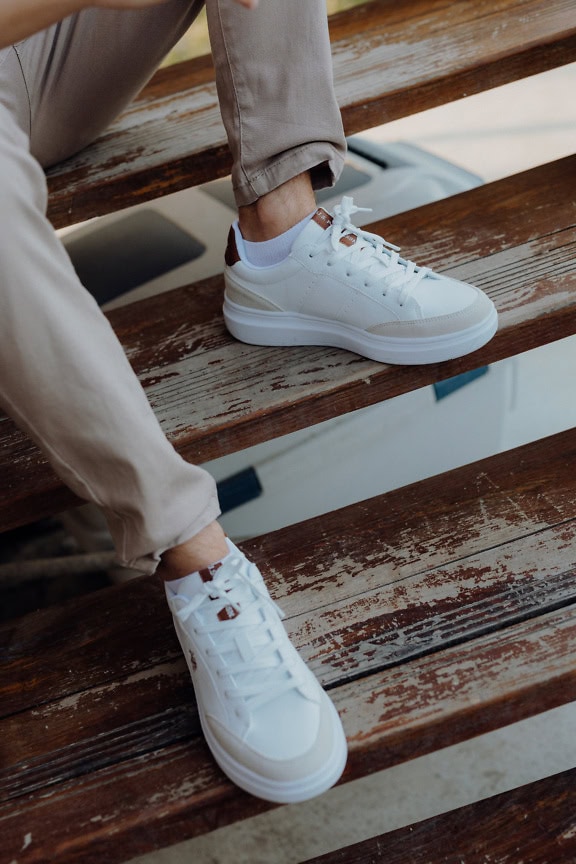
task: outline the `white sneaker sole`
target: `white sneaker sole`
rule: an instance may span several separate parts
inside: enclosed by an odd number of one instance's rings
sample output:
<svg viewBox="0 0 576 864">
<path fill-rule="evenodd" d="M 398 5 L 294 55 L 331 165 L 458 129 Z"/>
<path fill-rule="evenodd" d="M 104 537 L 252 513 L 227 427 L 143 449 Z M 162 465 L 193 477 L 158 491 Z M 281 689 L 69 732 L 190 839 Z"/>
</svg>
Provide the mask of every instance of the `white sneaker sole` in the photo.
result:
<svg viewBox="0 0 576 864">
<path fill-rule="evenodd" d="M 406 365 L 430 364 L 461 357 L 478 349 L 488 342 L 497 331 L 498 319 L 495 308 L 483 321 L 465 330 L 441 336 L 409 338 L 379 336 L 356 327 L 339 322 L 295 313 L 266 311 L 247 308 L 225 298 L 223 312 L 226 325 L 232 336 L 245 343 L 264 346 L 322 346 L 340 348 L 352 351 L 376 362 Z"/>
</svg>

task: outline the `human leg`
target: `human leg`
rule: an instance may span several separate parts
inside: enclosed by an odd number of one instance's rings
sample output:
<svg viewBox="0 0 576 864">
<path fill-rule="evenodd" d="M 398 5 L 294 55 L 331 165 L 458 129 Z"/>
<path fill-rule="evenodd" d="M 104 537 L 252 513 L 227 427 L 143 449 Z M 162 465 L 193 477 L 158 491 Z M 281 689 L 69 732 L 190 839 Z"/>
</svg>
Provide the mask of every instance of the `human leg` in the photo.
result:
<svg viewBox="0 0 576 864">
<path fill-rule="evenodd" d="M 290 4 L 270 2 L 249 17 L 260 22 L 247 39 L 249 59 L 245 59 L 237 32 L 247 19 L 239 9 L 232 26 L 222 15 L 225 3 L 215 2 L 207 6 L 222 68 L 218 78 L 228 116 L 226 126 L 235 158 L 233 181 L 240 212 L 236 230 L 231 232 L 227 258 L 224 318 L 231 333 L 244 342 L 267 345 L 326 345 L 347 348 L 377 361 L 404 364 L 437 362 L 457 357 L 479 348 L 492 337 L 498 324 L 494 305 L 481 291 L 467 284 L 448 279 L 399 257 L 397 249 L 381 239 L 357 230 L 349 219 L 355 208 L 346 201 L 333 216 L 321 210 L 306 224 L 286 260 L 262 270 L 260 256 L 251 263 L 250 251 L 242 241 L 270 241 L 315 211 L 311 196 L 312 187 L 325 184 L 337 172 L 343 149 L 338 133 L 339 120 L 330 75 L 319 73 L 320 87 L 315 87 L 318 66 L 330 67 L 327 30 L 304 19 L 319 14 L 320 3 L 307 2 L 303 15 Z M 263 56 L 255 51 L 255 38 L 260 26 L 267 35 Z M 298 181 L 298 197 L 288 184 Z"/>
<path fill-rule="evenodd" d="M 279 611 L 271 600 L 258 570 L 230 543 L 228 556 L 211 567 L 186 575 L 187 555 L 177 561 L 180 550 L 170 552 L 171 565 L 182 578 L 168 580 L 166 590 L 178 634 L 198 698 L 200 718 L 207 742 L 222 769 L 243 789 L 275 802 L 302 801 L 326 790 L 339 778 L 346 761 L 346 741 L 336 709 L 288 640 Z M 285 76 L 299 60 L 275 52 L 269 41 L 279 25 L 278 12 L 287 24 L 301 22 L 293 40 L 325 31 L 326 21 L 321 4 L 306 2 L 279 4 L 268 0 L 258 8 L 258 18 L 228 2 L 207 2 L 214 59 L 224 120 L 231 136 L 236 196 L 267 231 L 272 223 L 266 217 L 267 194 L 272 190 L 285 201 L 272 230 L 280 230 L 300 212 L 314 206 L 312 183 L 329 184 L 340 169 L 343 142 L 340 120 L 334 105 L 324 106 L 321 85 L 331 77 L 329 54 L 307 65 L 319 85 L 318 127 L 331 141 L 301 140 L 294 115 L 292 129 L 287 111 L 272 123 Z M 267 158 L 272 145 L 272 153 L 281 139 L 285 148 L 281 159 Z M 315 47 L 327 45 L 313 36 Z M 259 108 L 253 106 L 256 91 Z M 239 101 L 248 103 L 238 110 Z M 159 570 L 164 576 L 164 561 Z"/>
<path fill-rule="evenodd" d="M 233 158 L 232 179 L 237 205 L 244 208 L 299 175 L 309 171 L 313 187 L 320 188 L 331 185 L 341 171 L 346 148 L 341 119 L 334 93 L 330 45 L 324 0 L 267 0 L 249 12 L 225 0 L 209 0 L 206 4 L 220 106 Z"/>
<path fill-rule="evenodd" d="M 2 289 L 4 317 L 0 358 L 5 374 L 0 401 L 49 455 L 55 468 L 77 493 L 104 506 L 118 548 L 131 544 L 132 555 L 120 554 L 124 561 L 151 570 L 163 551 L 159 574 L 165 579 L 167 597 L 194 682 L 206 738 L 224 770 L 245 789 L 273 800 L 300 800 L 322 792 L 340 776 L 346 757 L 345 739 L 335 709 L 291 645 L 258 571 L 235 547 L 228 545 L 214 520 L 217 510 L 213 483 L 207 474 L 183 463 L 165 441 L 128 364 L 103 316 L 78 282 L 45 216 L 46 190 L 40 165 L 27 151 L 26 112 L 7 105 L 16 87 L 0 88 L 7 98 L 2 114 L 8 132 L 0 141 L 0 180 L 6 231 L 0 251 L 10 263 Z M 35 124 L 44 109 L 40 100 L 38 114 L 32 113 L 33 151 L 47 163 L 79 146 L 82 138 L 64 134 L 60 123 Z M 29 46 L 18 59 L 28 71 L 35 52 Z M 138 430 L 139 452 L 134 455 L 134 429 Z"/>
<path fill-rule="evenodd" d="M 36 105 L 32 59 L 40 50 L 27 43 L 26 63 L 12 48 L 0 53 L 0 109 L 2 116 L 0 142 L 0 254 L 2 258 L 0 341 L 0 403 L 42 448 L 58 473 L 78 495 L 103 507 L 120 561 L 145 572 L 153 572 L 163 551 L 189 540 L 213 523 L 219 512 L 215 484 L 205 472 L 184 462 L 167 442 L 143 392 L 107 320 L 79 282 L 67 256 L 46 217 L 46 182 L 39 164 L 29 152 L 28 131 L 31 104 Z M 70 146 L 65 133 L 50 125 L 44 137 L 56 142 L 57 148 Z M 37 147 L 43 148 L 42 124 L 35 126 Z M 223 537 L 214 547 L 214 558 L 223 553 Z M 134 446 L 134 428 L 138 428 L 138 448 Z M 22 77 L 23 66 L 31 78 Z"/>
</svg>

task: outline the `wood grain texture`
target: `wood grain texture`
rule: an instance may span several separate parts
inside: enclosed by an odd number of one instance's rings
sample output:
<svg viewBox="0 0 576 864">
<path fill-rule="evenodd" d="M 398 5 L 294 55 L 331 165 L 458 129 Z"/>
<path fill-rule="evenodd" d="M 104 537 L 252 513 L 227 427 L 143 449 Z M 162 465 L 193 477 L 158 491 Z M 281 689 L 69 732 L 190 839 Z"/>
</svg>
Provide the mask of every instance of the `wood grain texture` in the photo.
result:
<svg viewBox="0 0 576 864">
<path fill-rule="evenodd" d="M 351 133 L 567 63 L 576 58 L 576 24 L 572 0 L 554 0 L 545 4 L 532 0 L 496 0 L 481 3 L 411 0 L 399 6 L 387 0 L 378 0 L 334 16 L 331 29 L 335 87 L 347 134 Z M 215 85 L 207 58 L 200 58 L 168 71 L 162 70 L 138 99 L 95 144 L 48 172 L 50 194 L 49 215 L 56 228 L 227 175 L 230 169 L 230 159 L 220 116 Z"/>
<path fill-rule="evenodd" d="M 478 600 L 488 623 L 498 591 L 512 605 L 536 602 L 539 588 L 546 609 L 561 595 L 561 602 L 571 595 L 564 573 L 570 568 L 571 542 L 576 502 L 576 432 L 570 431 L 402 488 L 242 544 L 250 556 L 262 564 L 269 590 L 285 611 L 296 642 L 311 655 L 315 651 L 313 617 L 339 614 L 340 607 L 374 597 L 375 630 L 383 630 L 379 616 L 387 614 L 388 644 L 397 651 L 402 631 L 407 637 L 413 623 L 429 618 L 428 648 L 434 648 L 434 623 L 441 608 L 446 616 L 461 603 L 473 610 Z M 29 708 L 137 676 L 175 661 L 180 655 L 160 585 L 155 578 L 145 578 L 79 599 L 69 608 L 53 607 L 0 626 L 0 716 L 16 715 Z M 469 594 L 465 568 L 475 569 L 483 553 L 496 571 L 483 573 Z M 336 646 L 333 658 L 318 657 L 318 674 L 323 678 L 335 669 L 343 674 Z M 420 580 L 428 605 L 413 604 L 412 618 L 401 618 L 416 593 L 411 587 Z M 557 558 L 538 560 L 539 543 L 544 537 L 558 548 Z M 417 635 L 405 641 L 405 648 L 427 653 Z M 509 613 L 505 607 L 494 610 L 495 620 Z M 442 587 L 443 575 L 452 582 L 449 590 Z M 138 638 L 140 631 L 146 634 L 145 646 Z M 549 579 L 539 576 L 548 565 Z M 520 557 L 511 561 L 510 549 Z M 473 617 L 468 624 L 476 632 Z M 408 656 L 401 651 L 396 660 Z M 494 551 L 500 562 L 493 563 Z"/>
<path fill-rule="evenodd" d="M 249 555 L 262 562 L 267 584 L 288 614 L 288 628 L 296 645 L 330 690 L 343 719 L 351 750 L 345 780 L 350 780 L 576 699 L 576 430 L 572 430 L 244 544 Z M 0 831 L 6 851 L 20 864 L 51 860 L 87 864 L 104 858 L 110 864 L 262 811 L 267 805 L 237 791 L 216 769 L 200 736 L 194 698 L 158 583 L 148 576 L 57 609 L 45 610 L 0 628 L 0 802 Z M 28 833 L 34 840 L 22 851 Z"/>
<path fill-rule="evenodd" d="M 484 864 L 491 861 L 503 864 L 567 864 L 576 860 L 576 768 L 424 821 L 309 860 L 304 864 L 407 864 Z"/>
<path fill-rule="evenodd" d="M 485 348 L 459 360 L 419 367 L 393 367 L 367 361 L 350 352 L 320 348 L 263 348 L 240 344 L 227 335 L 221 316 L 222 278 L 215 278 L 117 310 L 109 316 L 169 438 L 186 459 L 198 463 L 386 399 L 576 333 L 576 157 L 570 157 L 386 220 L 373 228 L 401 245 L 411 258 L 483 287 L 496 303 L 500 313 L 500 331 Z M 64 488 L 32 444 L 6 417 L 0 417 L 0 525 L 4 530 L 60 510 L 79 501 Z"/>
<path fill-rule="evenodd" d="M 575 700 L 576 695 L 576 607 L 573 603 L 566 608 L 496 631 L 467 643 L 443 650 L 339 687 L 334 693 L 334 699 L 343 721 L 349 744 L 355 755 L 346 769 L 346 779 L 350 780 L 468 739 Z"/>
<path fill-rule="evenodd" d="M 331 693 L 344 722 L 350 748 L 349 763 L 344 776 L 344 782 L 494 728 L 572 699 L 576 694 L 576 614 L 574 607 L 515 626 L 468 644 L 338 688 Z M 46 786 L 4 802 L 0 818 L 4 850 L 20 864 L 51 861 L 90 864 L 103 860 L 115 864 L 135 855 L 197 835 L 266 810 L 270 806 L 239 791 L 217 770 L 200 738 L 158 748 L 153 737 L 139 755 L 129 758 L 122 749 L 123 729 L 119 729 L 116 761 L 104 768 L 82 761 L 83 773 L 64 781 L 57 772 L 67 753 L 44 754 Z M 31 833 L 33 841 L 26 849 L 22 848 L 24 838 Z M 58 756 L 61 763 L 51 766 L 51 755 Z"/>
<path fill-rule="evenodd" d="M 292 639 L 335 699 L 351 747 L 344 783 L 576 699 L 576 429 L 246 543 L 246 550 L 262 567 L 272 594 L 284 607 Z M 0 831 L 2 855 L 11 864 L 115 864 L 264 811 L 271 806 L 239 791 L 217 769 L 200 734 L 193 692 L 159 583 L 148 576 L 0 626 Z M 220 317 L 222 282 L 218 278 L 115 312 L 111 318 L 168 435 L 187 458 L 200 461 L 373 403 L 576 332 L 575 214 L 576 160 L 572 158 L 387 221 L 387 232 L 409 255 L 486 288 L 500 307 L 501 329 L 489 346 L 471 357 L 434 367 L 394 368 L 370 363 L 346 352 L 309 349 L 286 350 L 250 348 L 231 341 Z M 567 0 L 470 3 L 415 0 L 400 5 L 382 0 L 335 17 L 332 22 L 337 88 L 349 131 L 453 98 L 565 62 L 575 56 L 573 4 Z M 221 173 L 227 167 L 210 67 L 205 59 L 161 72 L 99 145 L 51 176 L 53 219 L 63 222 L 161 194 Z M 369 845 L 342 851 L 342 861 L 393 861 L 438 862 L 510 861 L 563 862 L 575 857 L 574 772 L 385 837 Z M 6 527 L 62 508 L 72 499 L 8 418 L 0 418 L 0 524 Z M 181 152 L 195 125 L 194 148 Z M 451 839 L 444 859 L 438 837 Z"/>
</svg>

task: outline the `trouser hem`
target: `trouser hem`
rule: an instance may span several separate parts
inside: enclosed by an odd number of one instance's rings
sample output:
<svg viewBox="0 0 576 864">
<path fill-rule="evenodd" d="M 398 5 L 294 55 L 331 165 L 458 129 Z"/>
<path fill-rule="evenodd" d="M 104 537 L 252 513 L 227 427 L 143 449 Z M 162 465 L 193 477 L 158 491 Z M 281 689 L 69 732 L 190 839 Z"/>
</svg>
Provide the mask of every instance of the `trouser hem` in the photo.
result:
<svg viewBox="0 0 576 864">
<path fill-rule="evenodd" d="M 311 144 L 303 145 L 279 157 L 271 164 L 243 183 L 238 182 L 233 186 L 237 206 L 247 206 L 302 173 L 310 172 L 313 189 L 319 189 L 333 186 L 341 174 L 344 163 L 344 156 L 339 150 L 322 142 L 316 142 Z"/>
<path fill-rule="evenodd" d="M 162 555 L 168 550 L 180 545 L 190 540 L 215 521 L 221 514 L 217 494 L 214 493 L 202 513 L 178 533 L 151 551 L 139 554 L 134 557 L 116 556 L 117 562 L 120 566 L 136 570 L 145 575 L 150 575 L 154 574 L 161 560 Z"/>
</svg>

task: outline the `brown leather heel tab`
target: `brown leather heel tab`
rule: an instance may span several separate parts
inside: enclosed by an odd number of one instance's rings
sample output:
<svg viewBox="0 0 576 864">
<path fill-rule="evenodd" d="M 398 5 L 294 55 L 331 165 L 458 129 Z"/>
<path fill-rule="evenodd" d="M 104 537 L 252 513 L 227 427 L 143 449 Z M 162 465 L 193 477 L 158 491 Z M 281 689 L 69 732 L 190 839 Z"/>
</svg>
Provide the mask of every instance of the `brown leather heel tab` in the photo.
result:
<svg viewBox="0 0 576 864">
<path fill-rule="evenodd" d="M 229 231 L 227 245 L 225 255 L 225 262 L 227 266 L 232 266 L 241 260 L 238 253 L 234 228 L 232 226 Z"/>
</svg>

